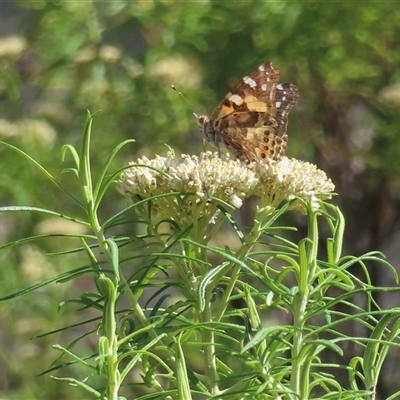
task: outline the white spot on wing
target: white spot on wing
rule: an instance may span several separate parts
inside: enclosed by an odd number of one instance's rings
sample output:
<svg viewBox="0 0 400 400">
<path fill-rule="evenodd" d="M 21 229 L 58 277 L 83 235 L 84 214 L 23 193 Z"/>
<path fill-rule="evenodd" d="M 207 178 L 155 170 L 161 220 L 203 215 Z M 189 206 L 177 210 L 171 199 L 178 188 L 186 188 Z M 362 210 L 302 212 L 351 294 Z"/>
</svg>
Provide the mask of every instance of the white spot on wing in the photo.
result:
<svg viewBox="0 0 400 400">
<path fill-rule="evenodd" d="M 280 103 L 279 101 L 275 103 L 276 108 L 280 108 L 281 106 L 281 101 Z"/>
<path fill-rule="evenodd" d="M 236 94 L 234 94 L 232 95 L 227 99 L 239 106 L 240 105 L 243 103 L 243 98 L 240 96 Z"/>
<path fill-rule="evenodd" d="M 282 84 L 279 84 L 275 87 L 279 90 L 283 90 L 283 88 Z"/>
<path fill-rule="evenodd" d="M 261 88 L 263 91 L 267 90 L 267 85 L 266 84 L 262 84 L 261 87 Z"/>
<path fill-rule="evenodd" d="M 245 76 L 243 79 L 244 83 L 248 84 L 249 86 L 253 88 L 257 86 L 257 84 L 255 80 L 248 76 Z"/>
<path fill-rule="evenodd" d="M 262 65 L 260 65 L 258 69 L 261 71 L 265 71 L 265 68 L 263 63 Z"/>
</svg>

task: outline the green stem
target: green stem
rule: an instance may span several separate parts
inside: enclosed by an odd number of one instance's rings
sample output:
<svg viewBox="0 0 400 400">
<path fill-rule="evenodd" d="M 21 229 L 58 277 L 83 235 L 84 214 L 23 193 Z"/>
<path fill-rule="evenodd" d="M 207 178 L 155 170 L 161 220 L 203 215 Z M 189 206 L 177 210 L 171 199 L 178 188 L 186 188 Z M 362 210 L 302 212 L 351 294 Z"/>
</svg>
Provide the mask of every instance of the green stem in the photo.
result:
<svg viewBox="0 0 400 400">
<path fill-rule="evenodd" d="M 114 283 L 108 278 L 101 273 L 97 280 L 97 285 L 104 298 L 104 307 L 102 323 L 102 335 L 99 340 L 99 355 L 100 365 L 104 366 L 103 372 L 104 371 L 107 380 L 106 395 L 107 400 L 118 400 L 118 392 L 120 385 L 120 375 L 118 369 L 118 345 L 116 327 L 117 326 L 116 319 L 115 306 L 117 295 L 117 289 Z"/>
<path fill-rule="evenodd" d="M 210 393 L 215 396 L 218 396 L 220 392 L 217 383 L 217 372 L 215 350 L 215 335 L 213 329 L 202 329 L 202 340 L 204 344 L 204 348 L 205 372 L 208 382 Z M 212 321 L 212 317 L 210 296 L 210 292 L 211 291 L 207 290 L 206 297 L 206 301 L 204 310 L 200 315 L 202 323 L 206 324 Z"/>
<path fill-rule="evenodd" d="M 119 381 L 120 375 L 118 368 L 118 354 L 117 325 L 115 309 L 117 295 L 115 287 L 115 291 L 113 300 L 108 300 L 108 307 L 112 307 L 113 311 L 108 313 L 109 317 L 107 325 L 108 327 L 107 337 L 109 341 L 109 345 L 107 351 L 107 381 L 108 383 L 106 391 L 107 391 L 107 400 L 117 400 L 120 383 Z M 148 320 L 142 308 L 139 304 L 136 298 L 131 291 L 128 283 L 125 277 L 120 270 L 119 274 L 119 278 L 125 294 L 129 300 L 134 314 L 144 328 L 150 325 Z M 112 255 L 102 230 L 98 230 L 96 234 L 99 246 L 103 251 L 111 266 L 112 260 Z M 147 333 L 153 338 L 159 337 L 157 333 L 154 329 L 150 329 Z M 172 364 L 176 362 L 175 357 L 168 355 L 168 358 Z M 168 344 L 161 340 L 159 341 L 168 349 Z M 157 386 L 162 387 L 158 382 L 154 382 Z M 170 399 L 169 395 L 166 399 Z"/>
<path fill-rule="evenodd" d="M 304 319 L 308 298 L 308 293 L 299 293 L 295 296 L 293 309 L 294 319 L 293 321 L 294 331 L 292 353 L 292 363 L 291 386 L 292 391 L 297 394 L 301 398 L 307 398 L 303 396 L 304 389 L 301 385 L 301 376 L 303 363 L 303 359 L 300 358 L 300 353 L 304 345 L 303 338 L 303 330 L 305 319 Z"/>
<path fill-rule="evenodd" d="M 238 260 L 245 260 L 247 256 L 251 249 L 252 249 L 263 232 L 261 226 L 267 222 L 265 221 L 260 221 L 256 220 L 254 225 L 247 237 L 244 243 L 236 253 L 235 256 Z M 236 264 L 234 267 L 231 274 L 227 288 L 224 292 L 220 307 L 216 314 L 215 320 L 219 321 L 225 313 L 227 307 L 229 303 L 229 299 L 233 291 L 240 274 L 241 269 L 241 265 Z M 220 279 L 215 279 L 217 283 Z M 223 272 L 225 275 L 225 270 Z"/>
<path fill-rule="evenodd" d="M 301 351 L 305 345 L 303 336 L 304 327 L 306 319 L 306 311 L 309 298 L 309 289 L 313 283 L 317 268 L 318 234 L 318 225 L 317 221 L 318 213 L 308 208 L 308 232 L 307 239 L 302 240 L 299 245 L 299 270 L 297 286 L 298 286 L 298 292 L 295 296 L 293 303 L 293 320 L 294 330 L 292 354 L 292 365 L 291 388 L 300 398 L 307 398 L 309 389 L 309 377 L 307 373 L 305 353 L 301 355 Z"/>
</svg>

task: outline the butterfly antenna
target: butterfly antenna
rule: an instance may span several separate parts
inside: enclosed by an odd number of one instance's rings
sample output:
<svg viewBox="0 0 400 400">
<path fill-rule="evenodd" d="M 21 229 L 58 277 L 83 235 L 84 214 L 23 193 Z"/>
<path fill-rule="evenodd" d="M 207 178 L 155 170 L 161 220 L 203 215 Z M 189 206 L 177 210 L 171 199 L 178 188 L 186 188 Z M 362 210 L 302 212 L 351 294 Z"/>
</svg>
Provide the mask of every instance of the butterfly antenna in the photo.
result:
<svg viewBox="0 0 400 400">
<path fill-rule="evenodd" d="M 201 114 L 200 110 L 195 106 L 188 100 L 183 96 L 182 92 L 178 91 L 174 85 L 171 85 L 172 89 L 177 92 L 179 96 L 187 102 L 194 110 L 200 114 Z M 197 114 L 194 115 L 197 117 Z"/>
</svg>

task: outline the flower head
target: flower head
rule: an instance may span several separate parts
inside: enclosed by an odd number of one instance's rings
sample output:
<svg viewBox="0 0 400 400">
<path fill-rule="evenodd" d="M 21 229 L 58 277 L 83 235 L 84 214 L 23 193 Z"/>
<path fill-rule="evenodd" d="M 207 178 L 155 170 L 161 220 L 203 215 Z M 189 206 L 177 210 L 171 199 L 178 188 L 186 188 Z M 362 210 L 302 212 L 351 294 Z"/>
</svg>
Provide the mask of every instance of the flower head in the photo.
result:
<svg viewBox="0 0 400 400">
<path fill-rule="evenodd" d="M 151 160 L 144 157 L 140 159 L 124 172 L 118 184 L 118 191 L 129 198 L 138 196 L 142 199 L 151 198 L 153 211 L 159 212 L 179 223 L 187 218 L 191 220 L 205 217 L 209 220 L 213 219 L 218 211 L 218 200 L 228 203 L 235 208 L 240 208 L 244 198 L 256 195 L 260 197 L 262 206 L 271 206 L 276 208 L 284 201 L 289 201 L 300 198 L 309 203 L 315 209 L 319 207 L 319 200 L 330 198 L 334 185 L 324 172 L 317 169 L 315 165 L 284 157 L 280 160 L 267 163 L 258 161 L 247 164 L 240 161 L 230 159 L 228 155 L 220 157 L 217 153 L 205 152 L 198 157 L 193 155 L 183 155 L 176 157 L 171 153 L 164 157 L 157 156 Z M 295 202 L 293 206 L 299 208 L 302 202 Z"/>
<path fill-rule="evenodd" d="M 311 205 L 314 210 L 319 208 L 319 200 L 330 199 L 335 186 L 327 176 L 324 171 L 320 170 L 313 164 L 295 159 L 290 159 L 284 156 L 281 160 L 275 161 L 271 160 L 268 164 L 263 162 L 252 163 L 254 164 L 249 166 L 255 169 L 260 183 L 257 188 L 254 194 L 260 197 L 262 205 L 271 205 L 276 207 L 283 201 L 290 201 L 299 198 Z M 294 202 L 292 207 L 305 211 L 301 202 Z"/>
<path fill-rule="evenodd" d="M 235 160 L 230 160 L 229 156 L 221 157 L 208 151 L 199 156 L 181 155 L 178 159 L 170 153 L 165 157 L 156 156 L 154 159 L 150 160 L 145 157 L 139 159 L 137 163 L 131 163 L 132 167 L 126 170 L 118 184 L 118 191 L 130 198 L 136 195 L 143 199 L 152 197 L 152 204 L 153 210 L 173 219 L 178 223 L 184 222 L 185 217 L 190 219 L 207 217 L 208 220 L 212 220 L 218 211 L 218 199 L 231 205 L 236 208 L 240 208 L 243 200 L 250 192 L 254 191 L 258 182 L 254 171 L 244 167 L 242 162 Z M 178 194 L 173 196 L 167 195 L 174 192 Z"/>
</svg>

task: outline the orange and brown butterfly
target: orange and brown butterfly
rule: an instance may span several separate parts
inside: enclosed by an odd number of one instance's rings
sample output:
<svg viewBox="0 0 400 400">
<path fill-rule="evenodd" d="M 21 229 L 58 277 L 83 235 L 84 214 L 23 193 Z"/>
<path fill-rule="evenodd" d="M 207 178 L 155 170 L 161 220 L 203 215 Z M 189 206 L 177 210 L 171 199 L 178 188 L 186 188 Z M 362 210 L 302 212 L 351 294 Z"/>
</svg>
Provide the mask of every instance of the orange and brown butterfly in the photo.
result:
<svg viewBox="0 0 400 400">
<path fill-rule="evenodd" d="M 285 155 L 287 144 L 287 131 L 288 115 L 290 111 L 298 101 L 299 96 L 298 87 L 290 83 L 279 83 L 280 75 L 279 70 L 273 67 L 272 62 L 265 62 L 245 77 L 228 93 L 209 118 L 205 115 L 199 116 L 195 114 L 204 139 L 219 148 L 224 146 L 242 161 L 265 160 L 272 159 L 276 160 Z"/>
</svg>

